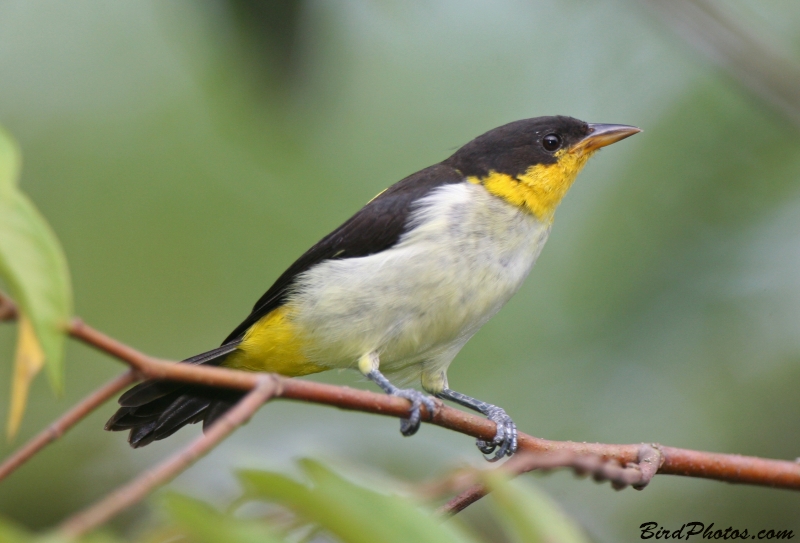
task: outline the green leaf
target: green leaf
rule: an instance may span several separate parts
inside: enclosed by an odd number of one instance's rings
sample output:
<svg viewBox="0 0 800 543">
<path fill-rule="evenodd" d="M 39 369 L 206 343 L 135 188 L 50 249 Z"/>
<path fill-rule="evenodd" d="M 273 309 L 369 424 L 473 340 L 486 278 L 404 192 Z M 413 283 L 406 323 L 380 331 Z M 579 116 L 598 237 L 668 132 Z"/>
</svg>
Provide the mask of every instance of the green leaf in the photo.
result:
<svg viewBox="0 0 800 543">
<path fill-rule="evenodd" d="M 265 524 L 248 520 L 237 519 L 220 513 L 205 503 L 179 494 L 168 494 L 165 499 L 165 504 L 167 511 L 182 531 L 188 535 L 194 542 L 201 543 L 281 543 L 283 540 L 273 533 Z"/>
<path fill-rule="evenodd" d="M 80 539 L 80 543 L 121 543 L 121 540 L 108 534 L 100 532 L 101 533 L 94 533 Z M 60 543 L 63 541 L 63 543 L 71 543 L 69 540 L 53 540 L 52 543 Z M 44 541 L 36 543 L 51 543 L 50 541 L 45 542 Z"/>
<path fill-rule="evenodd" d="M 474 541 L 451 524 L 443 524 L 429 512 L 424 510 L 408 499 L 395 495 L 383 494 L 355 484 L 339 476 L 320 464 L 310 460 L 302 460 L 301 466 L 313 485 L 307 486 L 280 474 L 260 471 L 241 471 L 238 476 L 245 486 L 248 497 L 275 501 L 290 509 L 299 516 L 316 523 L 346 543 L 406 543 L 410 541 L 417 543 L 464 543 Z"/>
<path fill-rule="evenodd" d="M 72 312 L 72 296 L 68 269 L 65 256 L 56 237 L 45 220 L 30 201 L 19 189 L 17 185 L 21 164 L 20 152 L 12 139 L 0 128 L 0 279 L 7 285 L 18 304 L 21 315 L 29 321 L 33 331 L 34 345 L 18 356 L 19 364 L 27 364 L 18 371 L 35 374 L 37 370 L 36 346 L 43 354 L 51 384 L 58 393 L 63 389 L 63 354 L 65 329 Z M 24 396 L 27 389 L 16 391 L 17 398 Z M 21 412 L 11 409 L 21 417 Z"/>
<path fill-rule="evenodd" d="M 11 522 L 1 517 L 0 518 L 0 542 L 5 543 L 30 543 L 34 540 L 28 533 L 12 524 Z"/>
<path fill-rule="evenodd" d="M 17 525 L 10 520 L 0 517 L 0 543 L 77 543 L 73 540 L 69 539 L 54 532 L 49 532 L 41 534 L 35 534 Z M 118 540 L 101 533 L 96 533 L 80 539 L 79 543 L 120 543 Z"/>
<path fill-rule="evenodd" d="M 495 472 L 486 472 L 484 476 L 484 482 L 492 490 L 490 497 L 504 528 L 515 541 L 522 543 L 590 543 L 578 526 L 544 493 L 529 485 L 523 485 L 517 481 L 510 481 L 504 476 Z"/>
</svg>

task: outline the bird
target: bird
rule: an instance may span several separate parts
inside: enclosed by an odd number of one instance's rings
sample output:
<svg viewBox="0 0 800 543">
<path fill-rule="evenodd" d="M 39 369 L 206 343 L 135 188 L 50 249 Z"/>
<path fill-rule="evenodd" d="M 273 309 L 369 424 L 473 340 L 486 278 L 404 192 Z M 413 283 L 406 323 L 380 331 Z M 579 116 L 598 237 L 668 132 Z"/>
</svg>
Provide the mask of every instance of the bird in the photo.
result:
<svg viewBox="0 0 800 543">
<path fill-rule="evenodd" d="M 410 175 L 381 192 L 345 222 L 306 251 L 274 282 L 245 318 L 218 347 L 187 359 L 182 362 L 298 377 L 333 369 L 354 368 L 388 394 L 409 400 L 409 413 L 399 425 L 405 437 L 418 432 L 423 405 L 430 416 L 436 410 L 434 396 L 479 412 L 497 425 L 494 440 L 477 439 L 477 447 L 492 462 L 514 454 L 517 448 L 517 426 L 503 408 L 450 389 L 446 370 L 463 346 L 517 292 L 539 256 L 551 230 L 556 209 L 590 157 L 602 148 L 642 131 L 635 126 L 613 124 L 592 124 L 567 116 L 544 116 L 514 121 L 491 130 L 466 143 L 445 160 Z M 243 392 L 162 380 L 148 380 L 133 387 L 119 398 L 120 407 L 106 424 L 106 431 L 129 431 L 129 443 L 134 449 L 168 437 L 185 425 L 202 421 L 204 430 L 242 398 Z"/>
</svg>

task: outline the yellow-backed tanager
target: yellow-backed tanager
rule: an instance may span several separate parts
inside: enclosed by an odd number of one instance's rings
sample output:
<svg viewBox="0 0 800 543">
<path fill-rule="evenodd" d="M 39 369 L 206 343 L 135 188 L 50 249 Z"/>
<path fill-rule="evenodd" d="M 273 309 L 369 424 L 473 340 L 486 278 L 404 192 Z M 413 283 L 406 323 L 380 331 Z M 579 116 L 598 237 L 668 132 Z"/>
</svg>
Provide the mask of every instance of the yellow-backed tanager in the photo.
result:
<svg viewBox="0 0 800 543">
<path fill-rule="evenodd" d="M 556 208 L 589 158 L 600 148 L 641 131 L 627 125 L 591 124 L 564 115 L 520 120 L 492 130 L 467 143 L 446 160 L 410 175 L 379 194 L 348 220 L 308 250 L 281 275 L 255 305 L 251 313 L 216 349 L 185 359 L 185 363 L 218 365 L 230 368 L 302 376 L 336 368 L 356 368 L 387 393 L 410 400 L 409 416 L 401 421 L 401 433 L 412 436 L 419 428 L 422 404 L 433 414 L 435 407 L 431 397 L 413 388 L 398 388 L 402 384 L 417 383 L 430 394 L 480 412 L 496 423 L 496 437 L 490 442 L 478 440 L 479 450 L 498 459 L 516 452 L 517 427 L 503 409 L 449 389 L 446 370 L 461 348 L 517 291 L 534 264 L 549 235 Z M 241 398 L 243 393 L 153 379 L 133 387 L 118 399 L 121 407 L 105 426 L 109 430 L 130 430 L 129 443 L 137 448 L 167 437 L 185 425 L 202 421 L 207 427 Z"/>
</svg>

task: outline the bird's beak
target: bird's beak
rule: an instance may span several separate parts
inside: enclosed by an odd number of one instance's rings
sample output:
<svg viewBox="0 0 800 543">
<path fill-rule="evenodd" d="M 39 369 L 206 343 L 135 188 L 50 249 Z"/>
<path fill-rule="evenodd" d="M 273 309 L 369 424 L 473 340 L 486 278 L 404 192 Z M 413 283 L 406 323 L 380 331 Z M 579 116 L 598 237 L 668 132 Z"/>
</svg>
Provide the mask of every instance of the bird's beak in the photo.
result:
<svg viewBox="0 0 800 543">
<path fill-rule="evenodd" d="M 603 124 L 598 124 L 590 123 L 588 126 L 590 131 L 588 135 L 576 143 L 570 150 L 584 153 L 591 152 L 619 141 L 642 131 L 639 128 L 627 125 Z"/>
</svg>

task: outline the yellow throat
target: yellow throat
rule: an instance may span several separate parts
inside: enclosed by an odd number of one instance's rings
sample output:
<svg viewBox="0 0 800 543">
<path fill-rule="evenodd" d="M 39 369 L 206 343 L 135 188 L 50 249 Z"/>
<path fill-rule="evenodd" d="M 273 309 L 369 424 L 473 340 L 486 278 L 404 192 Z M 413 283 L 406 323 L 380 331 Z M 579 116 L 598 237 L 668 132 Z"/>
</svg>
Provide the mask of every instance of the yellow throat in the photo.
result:
<svg viewBox="0 0 800 543">
<path fill-rule="evenodd" d="M 469 182 L 482 185 L 491 193 L 518 207 L 522 208 L 532 213 L 542 222 L 552 222 L 557 207 L 594 151 L 585 152 L 563 149 L 555 154 L 557 161 L 552 164 L 538 164 L 530 167 L 522 174 L 515 177 L 508 174 L 491 171 L 484 177 L 468 177 Z"/>
</svg>

